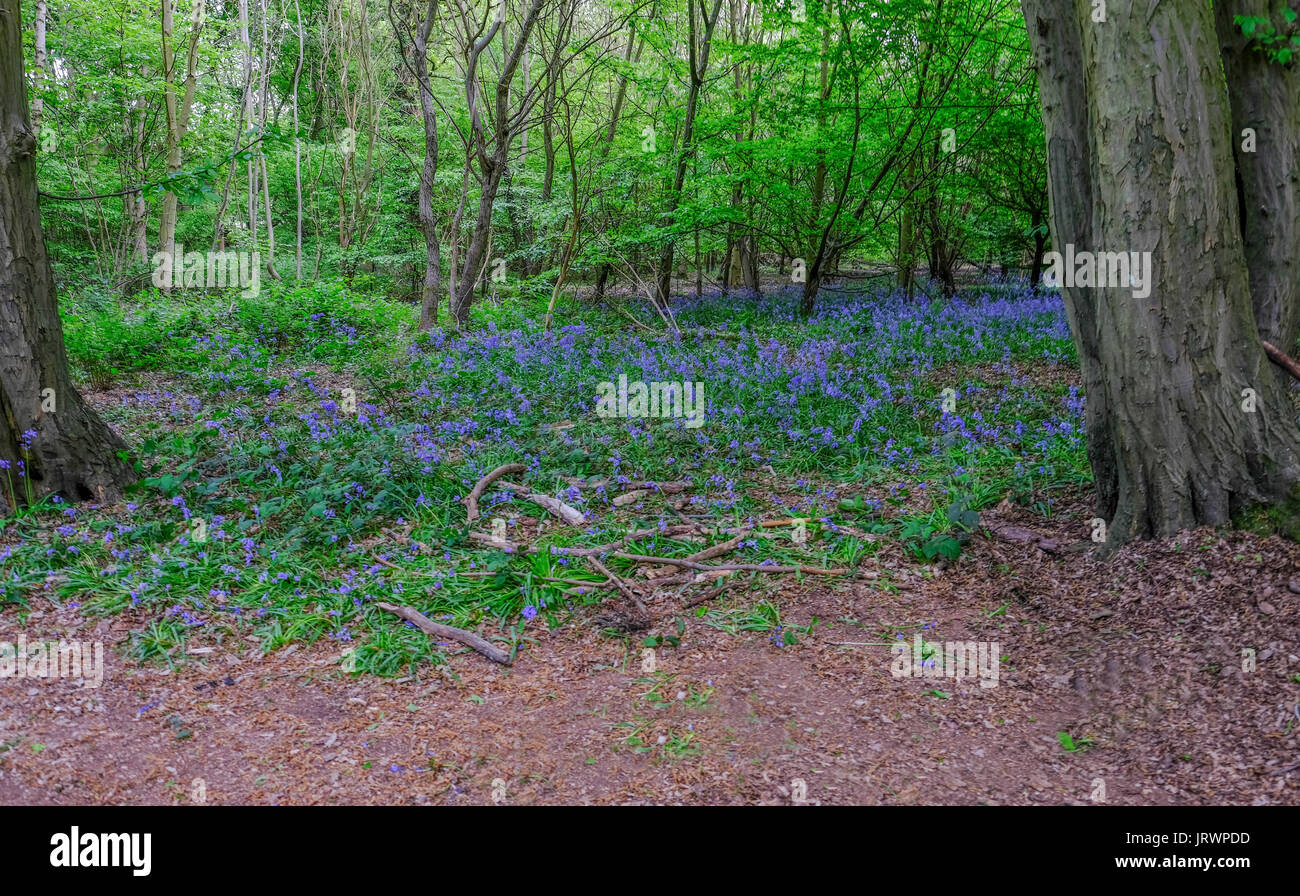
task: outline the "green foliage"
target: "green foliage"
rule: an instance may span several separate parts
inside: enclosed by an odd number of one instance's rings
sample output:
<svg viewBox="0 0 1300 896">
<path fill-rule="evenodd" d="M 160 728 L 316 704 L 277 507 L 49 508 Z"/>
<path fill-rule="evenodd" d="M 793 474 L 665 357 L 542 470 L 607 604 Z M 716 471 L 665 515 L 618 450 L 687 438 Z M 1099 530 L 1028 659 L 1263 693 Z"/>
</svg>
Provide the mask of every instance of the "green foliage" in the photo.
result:
<svg viewBox="0 0 1300 896">
<path fill-rule="evenodd" d="M 1289 64 L 1300 47 L 1300 34 L 1293 29 L 1300 14 L 1288 7 L 1281 10 L 1284 23 L 1280 29 L 1268 17 L 1234 16 L 1234 23 L 1249 40 L 1252 48 L 1265 54 L 1271 61 L 1284 65 Z"/>
</svg>

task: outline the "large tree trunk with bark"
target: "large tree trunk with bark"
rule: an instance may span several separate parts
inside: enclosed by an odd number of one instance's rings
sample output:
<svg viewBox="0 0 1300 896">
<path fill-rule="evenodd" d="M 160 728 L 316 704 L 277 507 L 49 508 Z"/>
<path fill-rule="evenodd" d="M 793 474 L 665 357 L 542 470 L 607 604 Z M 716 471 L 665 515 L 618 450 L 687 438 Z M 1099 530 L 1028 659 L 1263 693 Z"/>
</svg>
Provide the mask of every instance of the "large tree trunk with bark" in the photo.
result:
<svg viewBox="0 0 1300 896">
<path fill-rule="evenodd" d="M 53 278 L 40 225 L 35 166 L 36 139 L 28 116 L 21 41 L 20 0 L 0 0 L 0 459 L 8 469 L 0 470 L 0 507 L 8 505 L 10 483 L 20 503 L 25 499 L 28 482 L 35 499 L 55 493 L 70 501 L 91 500 L 106 502 L 116 500 L 133 477 L 131 467 L 117 455 L 127 447 L 85 404 L 71 384 L 57 309 Z"/>
<path fill-rule="evenodd" d="M 1233 174 L 1229 99 L 1218 50 L 1213 13 L 1208 4 L 1110 4 L 1106 23 L 1093 23 L 1090 0 L 1062 3 L 1022 0 L 1037 63 L 1047 142 L 1053 249 L 1058 252 L 1150 253 L 1149 294 L 1130 283 L 1062 286 L 1087 391 L 1087 434 L 1102 516 L 1110 520 L 1108 543 L 1112 546 L 1134 537 L 1167 536 L 1196 525 L 1221 525 L 1247 504 L 1284 500 L 1300 478 L 1300 438 L 1287 395 L 1271 372 L 1257 336 Z"/>
</svg>

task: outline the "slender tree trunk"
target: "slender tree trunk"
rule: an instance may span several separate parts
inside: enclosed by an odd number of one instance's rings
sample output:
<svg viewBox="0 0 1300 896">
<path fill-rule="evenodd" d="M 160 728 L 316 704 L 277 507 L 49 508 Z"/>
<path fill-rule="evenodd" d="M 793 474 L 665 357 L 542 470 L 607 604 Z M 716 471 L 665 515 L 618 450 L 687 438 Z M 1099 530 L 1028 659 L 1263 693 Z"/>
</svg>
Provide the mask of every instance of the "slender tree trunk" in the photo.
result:
<svg viewBox="0 0 1300 896">
<path fill-rule="evenodd" d="M 167 123 L 166 145 L 168 175 L 180 173 L 182 163 L 181 144 L 187 131 L 196 86 L 198 43 L 203 24 L 205 0 L 194 0 L 191 17 L 187 66 L 182 96 L 178 98 L 175 80 L 174 22 L 175 0 L 161 0 L 162 16 L 161 23 L 165 112 Z M 178 211 L 178 198 L 174 192 L 167 191 L 164 195 L 159 224 L 160 251 L 170 254 L 175 253 L 175 233 Z"/>
<path fill-rule="evenodd" d="M 20 0 L 0 0 L 0 457 L 6 469 L 0 470 L 0 507 L 9 504 L 11 487 L 18 503 L 25 500 L 29 482 L 34 499 L 55 493 L 70 501 L 94 500 L 105 504 L 119 499 L 134 475 L 129 464 L 118 456 L 127 446 L 86 404 L 74 388 L 69 374 L 52 273 L 41 228 L 35 166 L 36 137 L 28 116 L 26 83 L 23 68 Z"/>
<path fill-rule="evenodd" d="M 275 267 L 275 237 L 273 215 L 269 185 L 269 175 L 264 145 L 259 145 L 257 153 L 267 236 L 267 251 L 264 264 L 267 275 L 276 282 L 281 279 Z M 269 83 L 271 64 L 271 58 L 268 27 L 268 12 L 266 0 L 261 0 L 260 8 L 262 32 L 262 73 L 259 100 L 259 124 L 261 132 L 265 133 L 269 107 Z"/>
<path fill-rule="evenodd" d="M 1044 217 L 1041 211 L 1035 209 L 1031 214 L 1031 222 L 1034 234 L 1034 244 L 1030 283 L 1031 289 L 1036 290 L 1041 282 L 1047 239 L 1047 235 L 1042 228 Z"/>
<path fill-rule="evenodd" d="M 413 35 L 412 53 L 424 133 L 424 158 L 419 180 L 418 199 L 418 215 L 426 250 L 426 261 L 421 295 L 420 330 L 428 330 L 437 325 L 441 274 L 440 242 L 433 206 L 433 196 L 439 159 L 437 112 L 430 84 L 428 65 L 428 42 L 437 14 L 437 0 L 428 0 L 423 20 L 418 23 Z"/>
<path fill-rule="evenodd" d="M 452 311 L 458 326 L 462 326 L 466 323 L 480 269 L 487 263 L 486 254 L 490 237 L 492 212 L 505 168 L 503 161 L 490 167 L 482 181 L 477 214 L 469 245 L 466 250 L 462 266 L 462 282 L 458 285 Z"/>
<path fill-rule="evenodd" d="M 304 63 L 304 42 L 302 16 L 299 0 L 295 0 L 295 14 L 298 45 L 298 54 L 293 79 L 292 113 L 293 119 L 295 154 L 296 226 L 296 251 L 295 274 L 297 280 L 302 281 L 303 235 L 303 215 L 301 157 L 301 142 L 299 130 L 299 91 L 301 74 Z"/>
<path fill-rule="evenodd" d="M 129 168 L 133 175 L 133 182 L 139 184 L 145 181 L 147 174 L 146 152 L 145 100 L 139 98 L 132 101 L 128 107 L 127 130 L 131 146 Z M 129 234 L 132 260 L 141 263 L 148 262 L 147 232 L 148 222 L 148 207 L 142 190 L 124 195 L 123 200 L 129 223 Z M 146 74 L 142 67 L 141 75 Z"/>
<path fill-rule="evenodd" d="M 39 138 L 43 122 L 43 93 L 47 76 L 47 5 L 46 0 L 36 0 L 33 26 L 34 42 L 34 68 L 36 76 L 36 91 L 32 98 L 31 113 L 33 132 Z"/>
<path fill-rule="evenodd" d="M 502 41 L 505 58 L 496 81 L 492 153 L 488 154 L 488 145 L 479 101 L 478 60 L 504 23 L 500 19 L 468 49 L 465 81 L 470 123 L 470 144 L 466 161 L 467 169 L 477 159 L 480 192 L 477 216 L 458 280 L 451 280 L 452 313 L 458 328 L 467 323 L 475 286 L 488 260 L 492 214 L 496 197 L 507 168 L 510 149 L 519 127 L 526 118 L 526 102 L 521 100 L 517 115 L 511 108 L 510 95 L 518 68 L 545 0 L 532 0 L 525 14 L 519 33 L 507 51 L 504 35 Z"/>
<path fill-rule="evenodd" d="M 720 13 L 722 0 L 715 0 L 712 12 L 708 11 L 704 0 L 689 0 L 689 86 L 681 149 L 678 155 L 674 180 L 666 212 L 666 226 L 673 229 L 687 170 L 694 153 L 694 127 L 704 76 L 708 66 L 713 34 Z M 670 234 L 660 255 L 655 299 L 661 308 L 667 308 L 674 258 L 675 238 Z M 697 27 L 695 5 L 699 2 L 701 21 Z"/>
</svg>

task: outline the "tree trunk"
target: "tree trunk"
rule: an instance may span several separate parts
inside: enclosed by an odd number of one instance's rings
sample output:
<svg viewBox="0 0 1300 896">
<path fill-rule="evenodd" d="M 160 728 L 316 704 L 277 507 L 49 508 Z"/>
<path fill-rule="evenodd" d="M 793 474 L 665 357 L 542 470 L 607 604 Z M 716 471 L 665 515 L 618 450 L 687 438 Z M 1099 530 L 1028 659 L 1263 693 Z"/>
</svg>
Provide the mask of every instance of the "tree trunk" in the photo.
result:
<svg viewBox="0 0 1300 896">
<path fill-rule="evenodd" d="M 527 115 L 527 98 L 520 98 L 520 108 L 513 114 L 510 105 L 510 94 L 517 70 L 545 0 L 532 0 L 524 16 L 518 36 L 508 48 L 503 34 L 502 44 L 505 60 L 496 81 L 496 93 L 492 129 L 493 142 L 491 155 L 479 104 L 478 59 L 502 27 L 505 19 L 500 19 L 466 50 L 465 88 L 470 121 L 466 163 L 467 178 L 475 159 L 478 163 L 477 178 L 480 186 L 479 207 L 459 279 L 453 274 L 450 288 L 452 313 L 456 326 L 462 329 L 467 322 L 475 287 L 487 263 L 494 203 L 503 177 L 506 173 L 512 143 Z"/>
<path fill-rule="evenodd" d="M 1207 4 L 1156 4 L 1132 13 L 1115 10 L 1102 28 L 1092 23 L 1090 0 L 1065 4 L 1022 0 L 1039 71 L 1040 97 L 1046 128 L 1054 251 L 1150 253 L 1149 295 L 1132 284 L 1063 287 L 1087 391 L 1087 435 L 1102 516 L 1110 518 L 1108 546 L 1136 537 L 1165 537 L 1192 526 L 1225 524 L 1235 511 L 1252 503 L 1285 499 L 1300 478 L 1300 439 L 1287 396 L 1271 373 L 1256 332 L 1233 177 L 1229 102 L 1217 48 L 1213 13 Z M 1092 126 L 1099 122 L 1125 122 L 1124 126 Z"/>
<path fill-rule="evenodd" d="M 702 20 L 697 29 L 695 6 L 697 0 L 690 0 L 688 12 L 690 26 L 689 45 L 689 86 L 681 150 L 678 156 L 673 187 L 669 197 L 666 219 L 666 228 L 673 229 L 688 166 L 694 154 L 694 127 L 704 76 L 707 69 L 711 48 L 712 36 L 720 14 L 722 0 L 715 0 L 711 14 L 704 5 L 704 0 L 699 0 Z M 659 260 L 655 299 L 660 307 L 667 308 L 674 256 L 675 240 L 671 234 L 667 239 Z M 701 27 L 702 35 L 696 39 Z"/>
<path fill-rule="evenodd" d="M 1234 14 L 1267 17 L 1281 26 L 1283 9 L 1295 6 L 1293 0 L 1251 0 L 1247 2 L 1215 4 L 1216 23 L 1231 104 L 1232 142 L 1236 157 L 1237 189 L 1255 319 L 1261 338 L 1291 353 L 1300 334 L 1300 86 L 1293 67 L 1285 67 L 1268 59 L 1265 54 L 1249 47 L 1232 22 Z M 1254 131 L 1253 143 L 1247 144 L 1242 132 L 1249 127 Z"/>
<path fill-rule="evenodd" d="M 8 469 L 0 471 L 0 507 L 9 502 L 11 486 L 18 502 L 24 501 L 29 483 L 34 499 L 57 493 L 67 501 L 95 500 L 102 503 L 116 501 L 134 477 L 130 466 L 117 455 L 127 447 L 81 399 L 70 380 L 51 270 L 40 223 L 35 166 L 36 139 L 28 117 L 21 40 L 20 0 L 0 0 L 0 458 Z"/>
<path fill-rule="evenodd" d="M 186 76 L 182 97 L 178 100 L 175 80 L 175 53 L 173 45 L 175 0 L 162 0 L 161 38 L 164 69 L 164 99 L 167 127 L 166 138 L 168 175 L 180 173 L 182 162 L 181 143 L 187 131 L 196 86 L 198 42 L 204 18 L 205 0 L 194 0 L 190 29 Z M 175 250 L 175 231 L 178 215 L 178 198 L 174 192 L 168 190 L 164 195 L 159 224 L 160 251 L 172 254 Z"/>
<path fill-rule="evenodd" d="M 47 7 L 46 0 L 37 0 L 35 7 L 35 14 L 33 26 L 34 42 L 34 69 L 36 77 L 36 92 L 32 99 L 31 114 L 33 133 L 39 138 L 43 120 L 43 95 L 47 73 Z"/>
<path fill-rule="evenodd" d="M 1030 281 L 1031 290 L 1037 291 L 1041 281 L 1043 268 L 1044 254 L 1046 249 L 1047 235 L 1042 229 L 1043 219 L 1042 213 L 1036 210 L 1031 213 L 1031 223 L 1033 227 L 1034 239 L 1034 245 Z"/>
<path fill-rule="evenodd" d="M 299 131 L 299 92 L 302 70 L 305 60 L 302 16 L 299 0 L 295 0 L 295 12 L 298 53 L 293 77 L 292 94 L 292 107 L 295 153 L 296 226 L 296 247 L 295 276 L 300 283 L 302 279 L 303 237 L 303 198 L 301 164 L 301 148 L 302 144 Z"/>
<path fill-rule="evenodd" d="M 462 327 L 466 324 L 480 270 L 484 267 L 491 228 L 491 220 L 495 200 L 505 169 L 505 162 L 489 167 L 481 186 L 478 211 L 470 241 L 462 263 L 462 278 L 455 288 L 455 296 L 452 310 L 457 327 Z"/>
<path fill-rule="evenodd" d="M 428 331 L 437 325 L 441 272 L 440 243 L 433 207 L 433 194 L 439 159 L 438 148 L 437 111 L 431 89 L 428 68 L 428 43 L 437 11 L 437 0 L 429 0 L 424 17 L 413 36 L 413 59 L 424 132 L 424 160 L 420 175 L 418 197 L 418 215 L 426 249 L 426 262 L 422 286 L 419 328 Z"/>
</svg>

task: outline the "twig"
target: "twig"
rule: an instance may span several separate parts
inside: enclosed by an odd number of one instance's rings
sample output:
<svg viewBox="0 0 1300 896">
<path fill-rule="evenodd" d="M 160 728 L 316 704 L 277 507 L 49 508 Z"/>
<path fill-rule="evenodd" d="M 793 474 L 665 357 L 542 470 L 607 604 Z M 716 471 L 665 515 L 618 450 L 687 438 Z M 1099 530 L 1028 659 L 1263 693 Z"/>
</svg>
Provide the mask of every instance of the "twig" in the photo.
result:
<svg viewBox="0 0 1300 896">
<path fill-rule="evenodd" d="M 682 609 L 690 609 L 713 599 L 717 597 L 732 587 L 735 583 L 729 580 L 702 595 L 687 603 L 683 604 Z"/>
<path fill-rule="evenodd" d="M 526 465 L 519 463 L 509 463 L 501 466 L 486 474 L 474 487 L 466 500 L 468 521 L 474 521 L 479 517 L 478 502 L 484 491 L 497 479 L 507 474 L 527 472 Z"/>
<path fill-rule="evenodd" d="M 698 552 L 689 555 L 684 559 L 695 562 L 699 562 L 721 556 L 734 550 L 739 544 L 744 535 L 738 535 L 729 540 Z"/>
<path fill-rule="evenodd" d="M 616 587 L 612 581 L 600 582 L 585 580 L 539 576 L 542 581 L 567 584 L 596 589 L 604 589 Z"/>
<path fill-rule="evenodd" d="M 587 561 L 600 573 L 606 576 L 611 583 L 626 597 L 633 603 L 642 614 L 649 616 L 648 609 L 625 582 L 612 572 L 593 556 L 587 556 Z"/>
<path fill-rule="evenodd" d="M 397 571 L 423 577 L 440 578 L 444 578 L 443 574 L 437 573 L 429 573 L 400 566 L 382 557 L 372 554 L 372 558 L 379 563 Z"/>
<path fill-rule="evenodd" d="M 648 563 L 670 564 L 703 571 L 728 570 L 743 570 L 768 573 L 799 573 L 835 576 L 847 574 L 849 570 L 838 568 L 831 569 L 803 566 L 781 566 L 754 564 L 730 564 L 706 565 L 683 559 L 670 558 L 614 552 L 612 556 L 622 559 Z"/>
<path fill-rule="evenodd" d="M 382 610 L 407 620 L 431 636 L 455 640 L 470 647 L 495 662 L 505 665 L 511 665 L 512 660 L 509 654 L 472 632 L 434 622 L 412 608 L 405 606 L 376 602 L 375 606 Z"/>
</svg>

